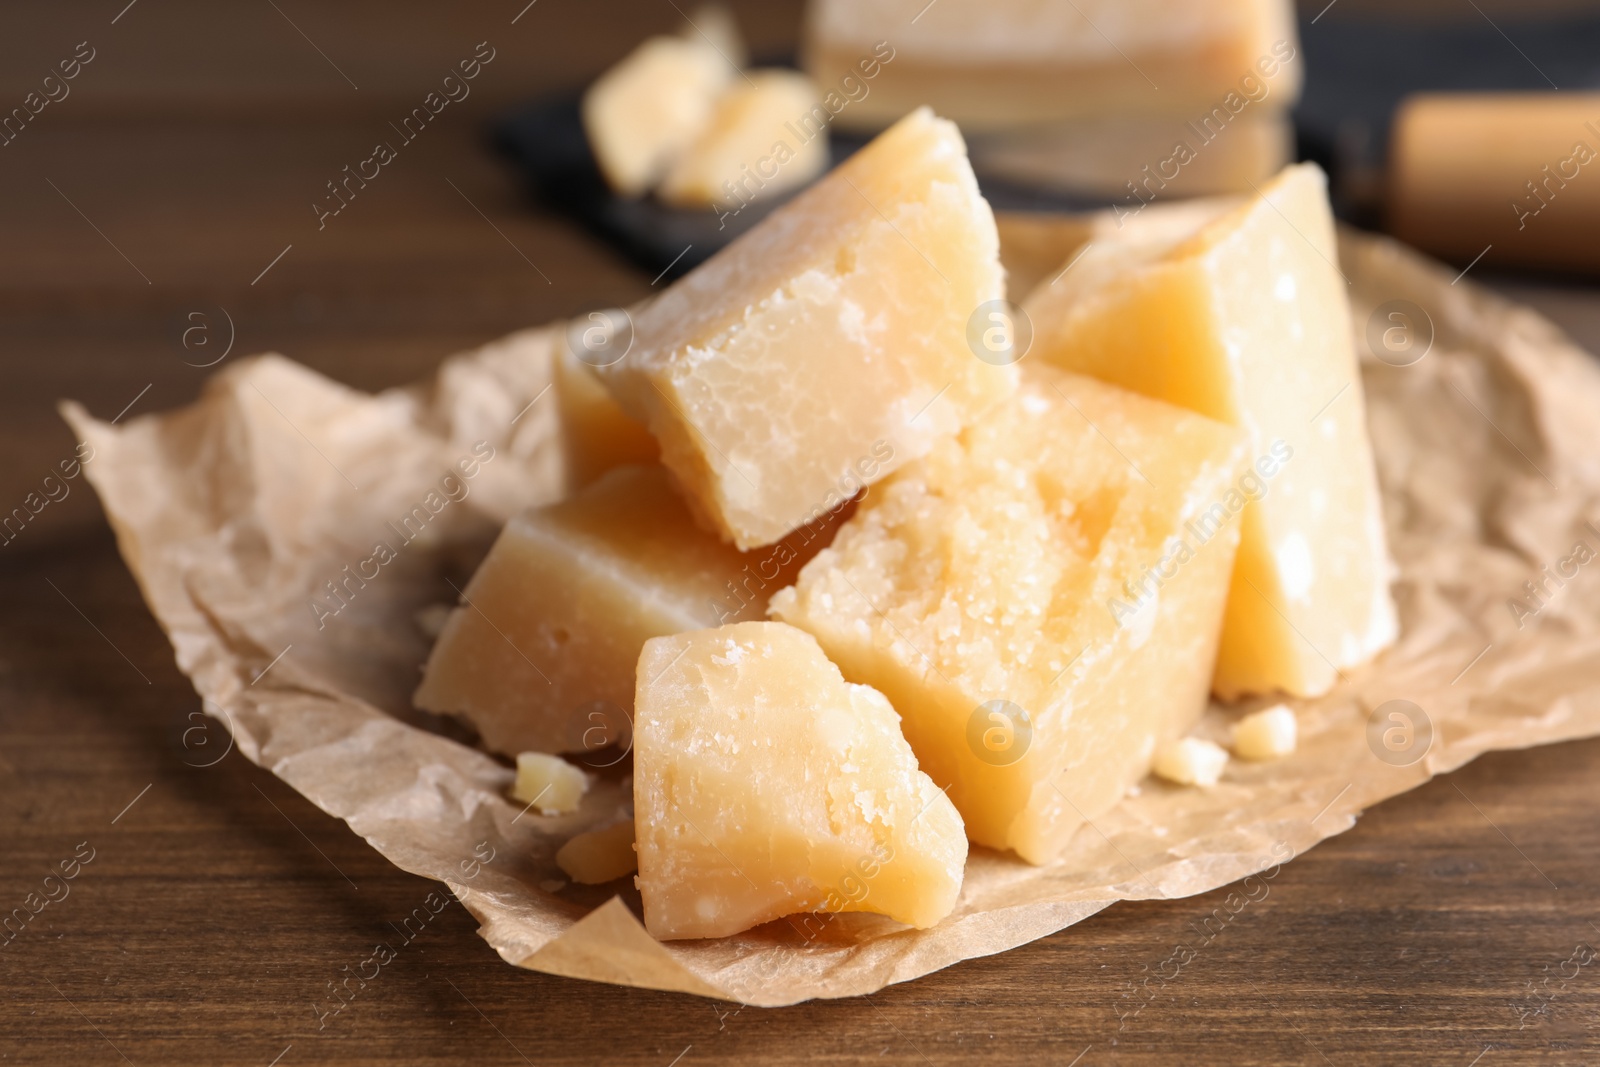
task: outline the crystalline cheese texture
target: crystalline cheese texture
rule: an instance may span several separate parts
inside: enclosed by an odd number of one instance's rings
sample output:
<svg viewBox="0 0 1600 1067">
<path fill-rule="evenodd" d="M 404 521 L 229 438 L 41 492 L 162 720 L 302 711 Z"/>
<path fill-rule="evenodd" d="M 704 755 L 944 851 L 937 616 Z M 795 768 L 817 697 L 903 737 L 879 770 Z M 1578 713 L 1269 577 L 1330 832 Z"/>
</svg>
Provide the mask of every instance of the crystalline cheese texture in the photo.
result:
<svg viewBox="0 0 1600 1067">
<path fill-rule="evenodd" d="M 847 684 L 810 635 L 780 623 L 745 623 L 650 640 L 638 664 L 634 794 L 640 890 L 647 930 L 660 939 L 717 937 L 800 912 L 875 912 L 922 929 L 949 914 L 960 891 L 967 851 L 961 820 L 947 798 L 918 767 L 894 710 L 881 694 L 865 686 Z M 808 916 L 812 928 L 826 919 Z"/>
<path fill-rule="evenodd" d="M 1388 588 L 1390 568 L 1344 281 L 1341 275 L 1323 174 L 1313 164 L 1288 168 L 1251 200 L 1188 233 L 1131 229 L 1124 240 L 1105 232 L 1057 284 L 1040 286 L 1025 304 L 1034 327 L 1033 357 L 1186 407 L 1247 431 L 1257 474 L 1244 488 L 1253 501 L 1244 508 L 1243 534 L 1214 685 L 1222 697 L 1279 690 L 1298 695 L 1320 695 L 1333 685 L 1339 672 L 1367 660 L 1393 641 L 1398 627 Z"/>
<path fill-rule="evenodd" d="M 638 654 L 647 638 L 747 618 L 760 618 L 770 594 L 790 581 L 800 565 L 827 542 L 824 533 L 810 527 L 759 553 L 743 555 L 696 527 L 660 467 L 619 467 L 574 498 L 512 518 L 465 590 L 464 602 L 452 614 L 430 656 L 415 703 L 425 710 L 463 714 L 477 726 L 486 746 L 498 752 L 580 752 L 627 741 Z"/>
<path fill-rule="evenodd" d="M 661 443 L 663 459 L 703 522 L 743 548 L 773 542 L 804 522 L 830 497 L 848 496 L 914 458 L 1012 392 L 1016 368 L 981 362 L 967 344 L 967 324 L 980 305 L 1005 295 L 994 218 L 978 191 L 957 128 L 922 109 L 913 113 L 681 281 L 635 317 L 636 339 L 628 356 L 598 372 L 629 413 L 646 421 Z"/>
<path fill-rule="evenodd" d="M 927 773 L 950 793 L 973 841 L 1043 864 L 1059 854 L 1079 824 L 1109 809 L 1146 773 L 1158 743 L 1185 734 L 1204 708 L 1238 531 L 1236 517 L 1206 524 L 1201 515 L 1236 483 L 1246 466 L 1245 446 L 1237 430 L 1111 386 L 1042 366 L 1029 368 L 1015 398 L 873 490 L 834 540 L 772 604 L 771 614 L 812 633 L 849 679 L 880 688 L 904 717 L 905 733 Z"/>
</svg>

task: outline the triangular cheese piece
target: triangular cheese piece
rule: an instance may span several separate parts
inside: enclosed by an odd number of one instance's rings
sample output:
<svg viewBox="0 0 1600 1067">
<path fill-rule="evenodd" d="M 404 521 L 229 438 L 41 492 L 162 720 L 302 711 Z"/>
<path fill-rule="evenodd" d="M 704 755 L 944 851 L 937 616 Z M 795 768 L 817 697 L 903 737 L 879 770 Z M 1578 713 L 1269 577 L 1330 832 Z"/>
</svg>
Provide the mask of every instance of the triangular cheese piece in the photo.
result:
<svg viewBox="0 0 1600 1067">
<path fill-rule="evenodd" d="M 639 874 L 646 928 L 659 939 L 718 937 L 733 934 L 771 920 L 798 913 L 874 912 L 923 929 L 950 913 L 961 888 L 967 845 L 960 817 L 945 795 L 921 772 L 889 701 L 870 687 L 847 684 L 811 636 L 782 623 L 742 623 L 649 640 L 639 661 L 634 746 L 634 795 Z"/>
<path fill-rule="evenodd" d="M 1303 696 L 1326 693 L 1342 671 L 1369 659 L 1395 639 L 1398 625 L 1389 591 L 1390 565 L 1351 325 L 1346 279 L 1341 275 L 1324 174 L 1312 164 L 1289 167 L 1250 200 L 1186 234 L 1131 226 L 1118 233 L 1102 233 L 1060 279 L 1040 285 L 1024 304 L 1034 327 L 1033 357 L 1191 409 L 1247 431 L 1256 472 L 1243 487 L 1249 497 L 1214 685 L 1224 698 L 1276 689 Z"/>
</svg>

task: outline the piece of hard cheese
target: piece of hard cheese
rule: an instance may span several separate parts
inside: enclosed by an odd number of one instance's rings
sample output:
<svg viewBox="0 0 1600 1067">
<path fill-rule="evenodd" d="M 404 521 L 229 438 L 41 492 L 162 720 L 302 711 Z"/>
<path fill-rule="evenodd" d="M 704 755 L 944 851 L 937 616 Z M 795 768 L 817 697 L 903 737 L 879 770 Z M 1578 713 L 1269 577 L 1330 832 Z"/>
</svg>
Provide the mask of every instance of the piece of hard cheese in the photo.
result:
<svg viewBox="0 0 1600 1067">
<path fill-rule="evenodd" d="M 696 527 L 660 467 L 625 467 L 614 470 L 574 498 L 512 518 L 465 590 L 464 603 L 453 612 L 430 656 L 414 703 L 427 711 L 464 714 L 477 727 L 486 746 L 499 752 L 579 752 L 627 742 L 638 652 L 649 637 L 761 616 L 772 592 L 784 585 L 827 539 L 815 528 L 802 529 L 769 550 L 743 555 Z"/>
<path fill-rule="evenodd" d="M 804 137 L 794 123 L 819 105 L 819 94 L 810 79 L 799 72 L 776 69 L 750 72 L 723 92 L 705 129 L 670 166 L 656 193 L 667 203 L 685 207 L 716 205 L 730 211 L 806 184 L 825 169 L 829 160 L 827 136 Z"/>
<path fill-rule="evenodd" d="M 1013 391 L 1016 368 L 981 362 L 967 345 L 967 323 L 981 305 L 1004 296 L 993 214 L 979 193 L 955 126 L 922 109 L 906 118 L 674 286 L 635 317 L 636 341 L 627 357 L 597 371 L 628 412 L 646 421 L 661 443 L 663 460 L 706 525 L 744 548 L 773 542 L 804 522 L 830 497 L 848 496 L 919 455 Z"/>
<path fill-rule="evenodd" d="M 614 190 L 625 196 L 638 196 L 649 190 L 662 175 L 672 159 L 693 141 L 710 119 L 716 97 L 735 74 L 735 68 L 709 42 L 695 34 L 695 38 L 659 36 L 648 39 L 595 82 L 583 97 L 581 112 L 584 128 L 603 175 Z"/>
<path fill-rule="evenodd" d="M 960 890 L 968 848 L 959 815 L 918 764 L 900 731 L 898 716 L 881 694 L 865 686 L 847 684 L 810 636 L 785 624 L 744 623 L 648 641 L 638 665 L 634 795 L 640 888 L 646 929 L 659 939 L 725 936 L 799 912 L 874 912 L 922 929 L 935 924 L 952 910 Z"/>
<path fill-rule="evenodd" d="M 645 426 L 627 416 L 610 396 L 590 365 L 583 362 L 566 343 L 560 345 L 555 368 L 555 388 L 560 420 L 568 492 L 582 489 L 614 467 L 637 464 L 655 464 L 659 458 L 659 450 L 653 437 Z"/>
<path fill-rule="evenodd" d="M 836 121 L 852 129 L 877 128 L 918 105 L 928 105 L 970 129 L 1017 126 L 1085 116 L 1165 114 L 1199 119 L 1216 106 L 1236 113 L 1249 101 L 1261 99 L 1258 86 L 1269 80 L 1277 107 L 1288 108 L 1297 98 L 1301 77 L 1296 57 L 1294 7 L 1286 0 L 940 0 L 814 0 L 808 5 L 805 64 L 821 86 L 849 91 L 864 80 L 869 92 L 854 91 Z"/>
<path fill-rule="evenodd" d="M 1247 431 L 1256 467 L 1226 507 L 1244 506 L 1243 534 L 1214 685 L 1224 698 L 1280 689 L 1300 696 L 1327 692 L 1340 671 L 1369 659 L 1396 638 L 1396 618 L 1388 587 L 1390 567 L 1344 280 L 1335 264 L 1338 255 L 1323 173 L 1311 164 L 1289 167 L 1257 196 L 1188 233 L 1102 235 L 1056 284 L 1041 285 L 1024 305 L 1034 329 L 1032 356 L 1186 407 Z"/>
<path fill-rule="evenodd" d="M 1238 533 L 1237 518 L 1196 526 L 1209 503 L 1221 499 L 1247 467 L 1239 431 L 1174 407 L 1049 367 L 1030 367 L 1015 398 L 873 491 L 827 549 L 803 569 L 796 585 L 773 598 L 771 613 L 812 633 L 848 678 L 880 688 L 905 717 L 904 730 L 925 771 L 950 793 L 973 841 L 1043 864 L 1059 854 L 1078 825 L 1112 807 L 1146 772 L 1158 744 L 1187 731 L 1204 707 Z"/>
</svg>

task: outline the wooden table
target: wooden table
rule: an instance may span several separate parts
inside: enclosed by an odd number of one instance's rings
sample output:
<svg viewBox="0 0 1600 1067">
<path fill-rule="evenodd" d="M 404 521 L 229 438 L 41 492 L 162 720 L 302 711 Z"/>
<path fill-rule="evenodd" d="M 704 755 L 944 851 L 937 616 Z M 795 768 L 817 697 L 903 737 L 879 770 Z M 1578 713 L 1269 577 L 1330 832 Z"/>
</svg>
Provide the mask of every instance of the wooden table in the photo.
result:
<svg viewBox="0 0 1600 1067">
<path fill-rule="evenodd" d="M 1579 943 L 1600 944 L 1600 741 L 1491 756 L 1368 813 L 1355 829 L 1297 859 L 1138 1016 L 1118 1023 L 1125 996 L 1226 895 L 1116 907 L 1046 940 L 862 998 L 767 1011 L 520 972 L 498 961 L 454 904 L 342 1014 L 320 1030 L 313 1003 L 436 886 L 401 872 L 269 774 L 234 755 L 196 768 L 197 700 L 123 565 L 92 495 L 80 481 L 0 552 L 0 909 L 23 908 L 57 864 L 78 857 L 78 876 L 0 951 L 0 1063 L 112 1064 L 559 1063 L 858 1062 L 1132 1064 L 1592 1063 L 1600 1059 L 1600 962 L 1567 965 Z M 592 75 L 647 31 L 673 25 L 671 4 L 535 4 L 472 2 L 441 13 L 419 4 L 204 3 L 200 0 L 112 0 L 91 5 L 12 5 L 0 18 L 0 104 L 8 107 L 83 39 L 97 51 L 68 98 L 45 109 L 0 156 L 0 506 L 16 505 L 74 445 L 53 404 L 70 395 L 102 417 L 170 408 L 194 398 L 234 324 L 233 356 L 271 348 L 369 390 L 422 377 L 448 352 L 586 307 L 636 300 L 649 280 L 564 222 L 529 210 L 510 175 L 482 149 L 483 123 L 499 106 Z M 471 98 L 446 114 L 321 232 L 310 206 L 322 188 L 482 39 L 497 50 Z M 1506 283 L 1600 347 L 1600 304 L 1587 289 Z M 792 40 L 798 8 L 790 2 L 742 11 L 760 48 Z"/>
</svg>

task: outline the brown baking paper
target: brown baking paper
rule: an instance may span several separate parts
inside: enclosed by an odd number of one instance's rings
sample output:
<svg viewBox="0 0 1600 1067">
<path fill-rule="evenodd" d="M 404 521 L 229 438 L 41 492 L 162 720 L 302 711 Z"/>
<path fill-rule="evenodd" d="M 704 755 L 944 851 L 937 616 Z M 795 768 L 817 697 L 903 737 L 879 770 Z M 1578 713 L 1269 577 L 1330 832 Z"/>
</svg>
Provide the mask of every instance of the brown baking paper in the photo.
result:
<svg viewBox="0 0 1600 1067">
<path fill-rule="evenodd" d="M 403 870 L 445 882 L 481 922 L 481 935 L 511 964 L 552 973 L 768 1005 L 860 994 L 1045 936 L 1121 900 L 1194 895 L 1236 881 L 1349 828 L 1363 809 L 1489 752 L 1600 734 L 1600 613 L 1582 568 L 1600 547 L 1593 521 L 1600 482 L 1600 371 L 1551 324 L 1386 241 L 1345 234 L 1342 249 L 1394 556 L 1403 634 L 1399 645 L 1323 699 L 1297 702 L 1302 742 L 1294 756 L 1273 764 L 1232 764 L 1222 785 L 1206 792 L 1147 782 L 1116 809 L 1083 829 L 1064 860 L 1042 868 L 974 849 L 957 909 L 935 928 L 917 932 L 865 914 L 769 926 L 717 941 L 657 943 L 642 930 L 633 888 L 571 886 L 553 862 L 553 851 L 575 831 L 613 819 L 627 801 L 618 778 L 603 779 L 576 815 L 544 818 L 504 798 L 513 774 L 440 720 L 411 711 L 408 699 L 429 644 L 413 613 L 451 601 L 500 524 L 515 511 L 558 494 L 561 458 L 549 361 L 558 330 L 528 331 L 447 362 L 431 384 L 372 395 L 353 392 L 273 354 L 238 362 L 216 376 L 194 406 L 112 427 L 68 403 L 64 415 L 96 452 L 86 469 L 114 525 L 123 554 L 210 714 L 226 722 L 240 751 L 348 825 Z M 1365 341 L 1376 307 L 1407 300 L 1432 321 L 1432 348 L 1412 366 L 1378 363 Z M 1243 709 L 1211 707 L 1200 732 L 1219 740 Z M 1369 732 L 1373 712 L 1396 699 L 1416 705 L 1408 720 L 1381 715 Z M 1544 580 L 1538 600 L 1523 585 Z"/>
</svg>

